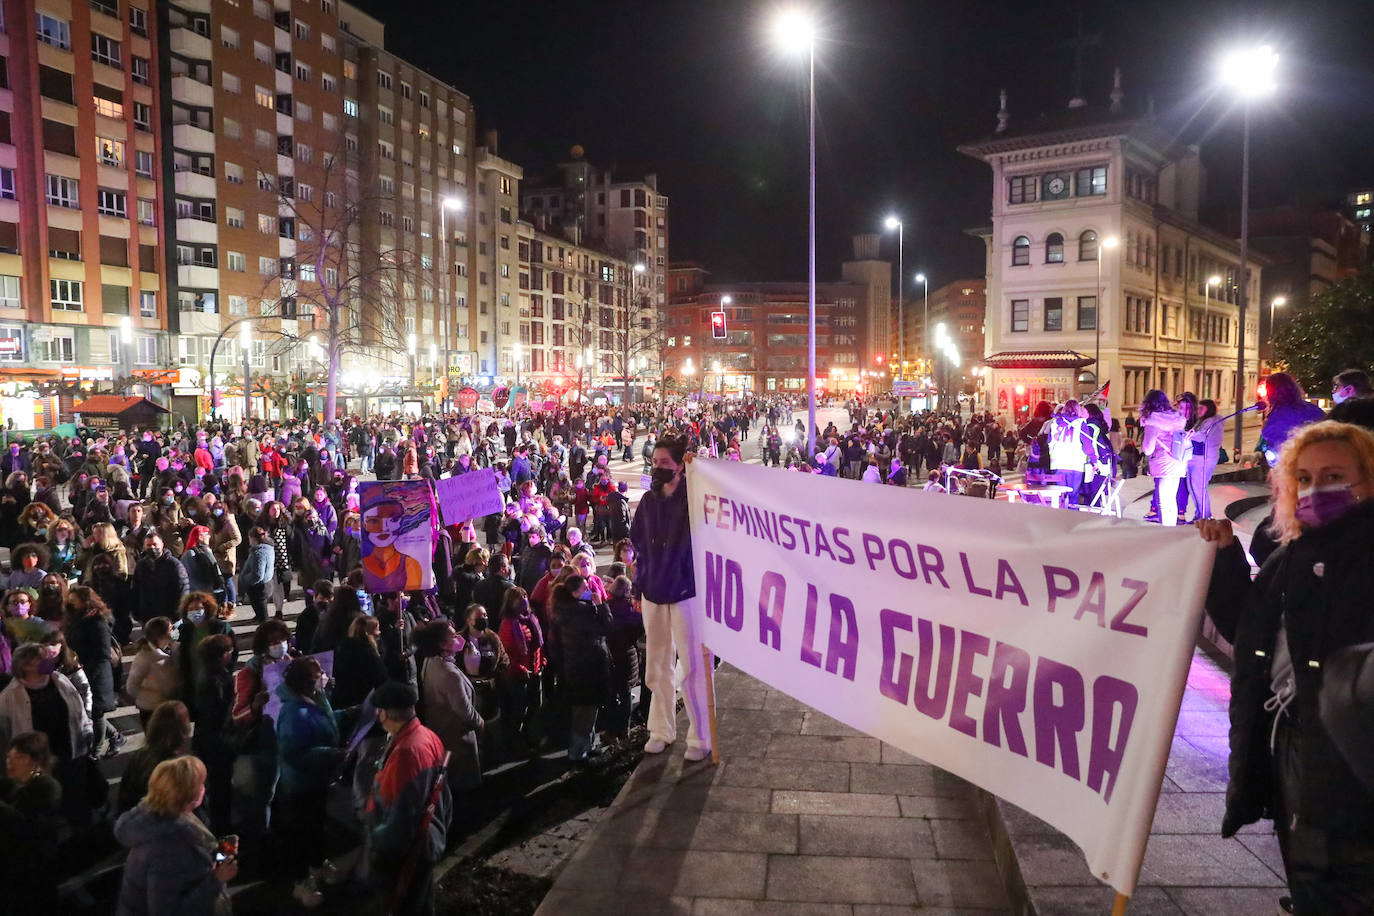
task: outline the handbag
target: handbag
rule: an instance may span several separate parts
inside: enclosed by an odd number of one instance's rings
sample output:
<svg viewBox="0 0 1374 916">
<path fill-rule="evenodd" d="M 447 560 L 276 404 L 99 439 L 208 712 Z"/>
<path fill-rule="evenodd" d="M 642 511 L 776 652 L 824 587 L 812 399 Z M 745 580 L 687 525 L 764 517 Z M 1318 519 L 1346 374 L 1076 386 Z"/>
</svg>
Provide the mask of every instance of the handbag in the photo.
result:
<svg viewBox="0 0 1374 916">
<path fill-rule="evenodd" d="M 1374 712 L 1374 642 L 1340 648 L 1332 653 L 1324 663 L 1322 684 L 1318 696 L 1318 705 L 1320 721 L 1348 766 L 1368 791 L 1374 792 L 1374 731 L 1369 728 Z"/>
</svg>

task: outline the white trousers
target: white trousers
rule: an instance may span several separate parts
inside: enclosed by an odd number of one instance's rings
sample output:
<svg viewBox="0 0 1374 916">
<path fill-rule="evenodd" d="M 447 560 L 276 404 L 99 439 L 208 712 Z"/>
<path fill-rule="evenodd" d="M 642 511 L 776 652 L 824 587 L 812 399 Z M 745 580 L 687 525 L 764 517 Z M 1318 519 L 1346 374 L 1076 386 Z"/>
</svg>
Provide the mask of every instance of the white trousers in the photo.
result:
<svg viewBox="0 0 1374 916">
<path fill-rule="evenodd" d="M 644 683 L 653 693 L 647 722 L 651 738 L 670 743 L 676 740 L 674 661 L 680 664 L 680 683 L 689 723 L 688 748 L 710 748 L 709 733 L 702 734 L 708 727 L 707 678 L 713 674 L 703 663 L 700 633 L 699 602 L 694 598 L 671 604 L 658 604 L 645 598 L 641 601 L 646 640 Z"/>
</svg>

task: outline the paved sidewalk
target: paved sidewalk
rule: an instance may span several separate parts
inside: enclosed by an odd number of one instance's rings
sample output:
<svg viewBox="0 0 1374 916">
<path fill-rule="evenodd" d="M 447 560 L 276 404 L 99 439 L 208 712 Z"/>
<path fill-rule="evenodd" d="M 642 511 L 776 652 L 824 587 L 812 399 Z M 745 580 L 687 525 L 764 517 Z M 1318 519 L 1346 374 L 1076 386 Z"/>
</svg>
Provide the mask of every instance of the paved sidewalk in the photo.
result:
<svg viewBox="0 0 1374 916">
<path fill-rule="evenodd" d="M 1219 836 L 1227 784 L 1229 675 L 1200 650 L 1193 660 L 1137 890 L 1127 913 L 1178 916 L 1250 916 L 1277 912 L 1277 899 L 1287 893 L 1278 845 L 1268 820 L 1246 827 L 1232 840 Z M 1007 802 L 991 800 L 994 827 L 998 835 L 999 859 L 1017 869 L 1029 911 L 1050 916 L 1100 915 L 1110 912 L 1114 893 L 1092 876 L 1077 845 L 1044 822 Z"/>
<path fill-rule="evenodd" d="M 1010 913 L 1010 908 L 996 866 L 977 791 L 966 782 L 839 723 L 723 664 L 717 673 L 719 766 L 683 761 L 681 740 L 669 753 L 644 760 L 600 824 L 559 877 L 537 912 L 543 916 L 590 914 L 691 914 L 695 916 L 893 916 L 897 914 Z"/>
</svg>

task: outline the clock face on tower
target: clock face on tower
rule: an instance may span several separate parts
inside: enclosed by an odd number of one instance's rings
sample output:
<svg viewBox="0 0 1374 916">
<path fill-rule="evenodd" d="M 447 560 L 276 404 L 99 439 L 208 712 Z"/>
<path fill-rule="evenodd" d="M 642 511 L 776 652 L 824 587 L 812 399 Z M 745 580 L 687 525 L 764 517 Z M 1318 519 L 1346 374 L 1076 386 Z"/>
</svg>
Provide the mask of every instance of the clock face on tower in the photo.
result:
<svg viewBox="0 0 1374 916">
<path fill-rule="evenodd" d="M 1053 173 L 1046 176 L 1044 180 L 1044 199 L 1060 199 L 1068 196 L 1068 190 L 1069 184 L 1067 175 L 1062 173 Z"/>
</svg>

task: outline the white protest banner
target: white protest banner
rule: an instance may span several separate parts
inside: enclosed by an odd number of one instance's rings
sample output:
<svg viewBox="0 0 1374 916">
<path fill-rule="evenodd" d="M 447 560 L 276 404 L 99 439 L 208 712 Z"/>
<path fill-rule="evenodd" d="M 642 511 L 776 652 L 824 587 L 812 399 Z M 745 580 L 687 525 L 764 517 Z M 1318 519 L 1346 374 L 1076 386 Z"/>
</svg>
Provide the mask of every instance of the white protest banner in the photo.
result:
<svg viewBox="0 0 1374 916">
<path fill-rule="evenodd" d="M 694 460 L 687 470 L 698 606 L 706 645 L 742 670 L 836 719 L 973 782 L 1047 821 L 1080 845 L 1094 874 L 1124 895 L 1134 890 L 1167 760 L 1214 552 L 1189 528 L 1170 529 L 1095 515 L 770 470 L 736 463 Z"/>
<path fill-rule="evenodd" d="M 438 480 L 435 484 L 435 491 L 445 524 L 451 525 L 503 511 L 504 504 L 493 470 L 489 468 L 476 468 L 463 474 Z"/>
</svg>

